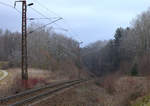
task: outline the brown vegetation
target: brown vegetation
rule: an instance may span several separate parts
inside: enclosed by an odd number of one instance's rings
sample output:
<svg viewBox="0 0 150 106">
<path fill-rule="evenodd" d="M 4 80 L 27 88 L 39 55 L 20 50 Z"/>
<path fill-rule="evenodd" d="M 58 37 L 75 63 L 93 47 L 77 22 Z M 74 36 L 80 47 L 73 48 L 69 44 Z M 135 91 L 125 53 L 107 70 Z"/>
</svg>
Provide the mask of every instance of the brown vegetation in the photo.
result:
<svg viewBox="0 0 150 106">
<path fill-rule="evenodd" d="M 101 87 L 103 87 L 106 91 L 104 95 L 101 97 L 104 98 L 103 104 L 105 105 L 103 106 L 107 106 L 111 104 L 111 106 L 131 106 L 129 105 L 137 99 L 149 93 L 150 91 L 149 92 L 150 86 L 149 81 L 150 81 L 149 77 L 138 77 L 126 76 L 122 76 L 110 75 L 106 77 L 102 80 L 104 80 L 102 85 Z"/>
<path fill-rule="evenodd" d="M 64 80 L 77 79 L 78 77 L 78 69 L 73 65 L 72 67 L 70 64 L 70 68 L 65 66 L 65 64 L 62 64 L 62 70 L 58 70 L 54 72 L 52 71 L 36 69 L 31 69 L 31 67 L 28 71 L 30 72 L 28 73 L 29 75 L 28 85 L 25 89 L 23 85 L 22 86 L 21 73 L 21 69 L 15 68 L 17 69 L 8 69 L 7 71 L 9 74 L 4 80 L 0 81 L 0 97 L 2 96 L 6 96 L 14 94 L 22 91 L 28 89 L 37 87 L 46 85 L 46 84 L 50 83 Z M 87 77 L 86 73 L 81 73 L 81 76 L 82 78 Z M 66 70 L 66 73 L 64 73 L 64 70 Z"/>
<path fill-rule="evenodd" d="M 19 69 L 9 69 L 8 71 L 7 69 L 8 75 L 4 80 L 0 81 L 0 97 L 5 96 L 11 95 L 22 91 L 25 90 L 25 89 L 22 84 L 21 79 L 21 70 Z M 29 69 L 29 80 L 30 78 L 29 87 L 27 88 L 32 88 L 38 86 L 40 86 L 44 84 L 48 83 L 48 81 L 50 82 L 51 81 L 46 79 L 50 78 L 49 77 L 49 72 L 45 71 L 45 72 L 41 70 L 41 71 L 39 70 Z"/>
</svg>

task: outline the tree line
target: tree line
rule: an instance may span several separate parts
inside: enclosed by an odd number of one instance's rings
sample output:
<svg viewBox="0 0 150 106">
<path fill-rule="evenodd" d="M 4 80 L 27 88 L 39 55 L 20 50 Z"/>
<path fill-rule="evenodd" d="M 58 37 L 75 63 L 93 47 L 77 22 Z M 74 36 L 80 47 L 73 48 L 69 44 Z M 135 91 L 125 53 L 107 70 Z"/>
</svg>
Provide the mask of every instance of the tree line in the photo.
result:
<svg viewBox="0 0 150 106">
<path fill-rule="evenodd" d="M 150 9 L 136 17 L 132 22 L 133 23 L 129 26 L 131 27 L 123 28 L 121 27 L 117 29 L 114 35 L 114 38 L 108 41 L 98 41 L 87 46 L 83 48 L 82 53 L 82 59 L 85 66 L 91 71 L 98 75 L 105 75 L 114 72 L 118 72 L 126 74 L 138 74 L 142 75 L 149 74 L 150 64 L 150 57 L 149 59 L 150 53 Z"/>
<path fill-rule="evenodd" d="M 37 31 L 28 35 L 28 41 L 27 39 L 28 49 L 28 66 L 34 68 L 49 69 L 54 71 L 55 70 L 58 68 L 59 68 L 60 64 L 68 63 L 76 65 L 77 62 L 78 64 L 78 48 L 79 43 L 75 40 L 71 38 L 67 37 L 62 34 L 59 34 L 52 30 L 54 29 L 51 28 L 44 28 Z M 0 31 L 0 61 L 3 62 L 9 62 L 9 67 L 20 67 L 21 65 L 21 33 L 17 32 L 12 32 L 8 30 L 5 31 L 1 30 Z M 29 26 L 28 31 L 30 32 L 40 26 L 36 24 L 33 24 Z"/>
</svg>

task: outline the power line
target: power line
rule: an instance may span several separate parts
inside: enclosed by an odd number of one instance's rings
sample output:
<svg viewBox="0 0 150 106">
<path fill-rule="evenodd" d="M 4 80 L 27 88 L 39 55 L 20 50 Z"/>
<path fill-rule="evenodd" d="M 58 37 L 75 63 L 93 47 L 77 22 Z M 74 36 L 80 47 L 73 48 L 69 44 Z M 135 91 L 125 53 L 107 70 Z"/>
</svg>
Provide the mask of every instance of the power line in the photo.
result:
<svg viewBox="0 0 150 106">
<path fill-rule="evenodd" d="M 65 20 L 66 19 L 62 18 L 66 24 L 67 26 L 74 35 L 74 36 L 78 36 L 79 35 L 75 32 L 73 30 L 70 26 Z M 53 13 L 57 16 L 61 17 L 62 16 L 58 15 L 54 12 L 50 10 L 45 6 L 38 2 L 40 1 L 36 0 L 39 5 L 44 8 L 46 9 L 44 10 L 46 10 Z M 59 25 L 55 23 L 55 25 L 59 26 Z"/>
<path fill-rule="evenodd" d="M 74 35 L 71 36 L 75 37 L 73 36 L 78 36 L 78 35 L 71 27 L 66 21 L 66 20 L 59 15 L 52 11 L 44 5 L 39 2 L 39 0 L 35 0 L 40 6 L 50 13 L 50 12 L 63 19 L 65 24 L 66 25 L 67 25 L 68 29 L 66 30 L 68 31 L 69 28 L 70 32 Z M 62 29 L 62 27 L 59 25 L 55 23 L 54 24 Z M 46 18 L 47 18 L 47 17 L 39 12 L 39 14 L 40 14 Z M 37 11 L 37 12 L 39 11 L 35 10 L 33 11 Z M 63 28 L 63 29 L 64 29 L 65 28 Z"/>
<path fill-rule="evenodd" d="M 41 4 L 38 0 L 36 0 L 38 4 L 46 10 L 53 13 L 54 14 L 64 20 L 64 24 L 65 22 L 68 28 L 69 28 L 73 35 L 73 36 L 77 36 L 77 33 L 74 32 L 70 26 L 65 20 L 66 19 L 61 18 L 61 16 L 52 11 L 45 6 Z M 37 10 L 31 7 L 30 6 L 31 9 L 43 17 L 45 18 L 29 18 L 30 22 L 31 20 L 40 19 L 47 19 L 51 21 L 51 18 L 58 18 L 56 17 L 50 17 L 50 18 L 45 15 Z M 11 8 L 15 10 L 20 14 L 22 14 L 22 13 L 11 5 L 3 2 L 0 2 L 0 4 Z M 61 28 L 62 30 L 62 27 L 59 25 L 55 23 L 54 23 L 56 26 Z M 64 29 L 65 28 L 63 28 L 63 29 Z"/>
<path fill-rule="evenodd" d="M 27 34 L 30 34 L 36 31 L 45 27 L 58 21 L 62 19 L 63 18 L 59 18 L 59 19 L 53 21 L 49 23 L 37 28 L 32 31 L 31 31 Z"/>
<path fill-rule="evenodd" d="M 44 5 L 42 4 L 37 0 L 35 0 L 38 4 L 40 6 L 45 9 L 45 10 L 49 12 L 49 16 L 51 12 L 52 13 L 57 16 L 59 17 L 57 18 L 62 18 L 62 17 L 53 11 L 48 8 Z M 65 30 L 63 31 L 68 30 L 62 27 L 56 23 L 54 23 L 58 28 L 63 29 Z"/>
<path fill-rule="evenodd" d="M 30 6 L 31 9 L 43 17 L 49 18 L 47 16 L 35 9 L 31 7 Z"/>
<path fill-rule="evenodd" d="M 11 5 L 3 2 L 0 2 L 0 4 L 11 8 L 15 10 L 20 14 L 22 13 Z"/>
<path fill-rule="evenodd" d="M 50 18 L 45 15 L 37 10 L 31 7 L 30 6 L 31 9 L 40 15 L 41 16 L 46 18 L 31 18 L 31 20 L 30 21 L 34 19 L 47 19 L 51 21 L 53 21 L 50 19 L 55 18 L 59 18 L 63 19 L 60 17 L 52 17 Z M 54 23 L 56 26 L 60 27 L 60 29 L 65 29 L 61 27 L 57 24 L 55 23 Z"/>
<path fill-rule="evenodd" d="M 48 20 L 52 18 L 55 19 L 58 17 L 52 17 L 50 18 L 28 18 L 28 20 L 37 20 L 44 19 L 48 19 Z"/>
<path fill-rule="evenodd" d="M 31 9 L 40 15 L 41 16 L 46 18 L 38 18 L 41 19 L 47 19 L 51 21 L 53 21 L 50 19 L 55 18 L 59 18 L 64 19 L 61 17 L 50 17 L 50 18 L 45 15 L 37 10 L 31 7 L 30 6 Z M 55 22 L 54 24 L 61 29 L 65 29 L 63 28 L 57 24 Z M 34 19 L 39 19 L 37 18 L 32 18 L 30 21 Z M 67 30 L 66 28 L 65 30 Z"/>
<path fill-rule="evenodd" d="M 66 32 L 68 32 L 68 29 L 62 28 L 51 27 L 55 30 L 55 29 L 58 30 L 62 30 Z"/>
<path fill-rule="evenodd" d="M 12 6 L 11 5 L 6 3 L 0 2 L 0 4 L 11 7 L 14 7 Z"/>
<path fill-rule="evenodd" d="M 64 18 L 63 17 L 63 21 L 70 31 L 73 35 L 72 37 L 77 36 L 75 37 L 79 36 L 72 28 Z M 81 41 L 82 41 L 79 37 L 78 39 Z"/>
<path fill-rule="evenodd" d="M 51 21 L 52 21 L 52 18 L 54 19 L 59 18 L 63 19 L 61 18 L 63 17 L 48 17 L 41 12 L 34 8 L 30 7 L 33 11 L 37 13 L 43 17 L 45 18 L 31 18 L 34 19 L 47 19 Z M 56 24 L 56 23 L 55 22 L 55 24 Z"/>
<path fill-rule="evenodd" d="M 52 11 L 44 5 L 42 4 L 37 0 L 36 1 L 40 6 L 46 10 L 46 11 L 51 12 L 57 16 L 63 19 L 64 20 L 61 16 Z M 47 17 L 38 11 L 32 8 L 34 11 L 38 13 L 42 16 Z M 68 28 L 71 30 L 74 35 L 78 35 L 76 34 L 72 31 L 72 29 L 67 23 Z M 60 29 L 65 29 L 59 26 L 59 25 L 55 23 L 56 26 L 60 27 Z M 67 29 L 67 31 L 68 31 L 68 30 Z"/>
<path fill-rule="evenodd" d="M 62 17 L 53 11 L 48 8 L 44 5 L 39 2 L 39 0 L 35 0 L 37 3 L 47 11 L 50 13 L 50 12 L 59 17 L 62 18 Z"/>
</svg>

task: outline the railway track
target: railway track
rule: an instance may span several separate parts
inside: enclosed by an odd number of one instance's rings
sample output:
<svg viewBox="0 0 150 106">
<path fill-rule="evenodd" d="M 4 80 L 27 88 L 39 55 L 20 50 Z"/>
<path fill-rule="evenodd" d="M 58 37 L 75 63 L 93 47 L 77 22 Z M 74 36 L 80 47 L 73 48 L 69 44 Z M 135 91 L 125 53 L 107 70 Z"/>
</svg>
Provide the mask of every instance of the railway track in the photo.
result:
<svg viewBox="0 0 150 106">
<path fill-rule="evenodd" d="M 33 89 L 20 93 L 19 93 L 15 95 L 10 96 L 2 98 L 0 98 L 0 106 L 28 106 L 28 105 L 33 103 L 46 97 L 56 93 L 57 92 L 73 86 L 83 82 L 88 81 L 86 80 L 81 79 L 79 80 L 66 81 L 53 84 L 50 84 L 46 86 L 35 89 Z"/>
</svg>

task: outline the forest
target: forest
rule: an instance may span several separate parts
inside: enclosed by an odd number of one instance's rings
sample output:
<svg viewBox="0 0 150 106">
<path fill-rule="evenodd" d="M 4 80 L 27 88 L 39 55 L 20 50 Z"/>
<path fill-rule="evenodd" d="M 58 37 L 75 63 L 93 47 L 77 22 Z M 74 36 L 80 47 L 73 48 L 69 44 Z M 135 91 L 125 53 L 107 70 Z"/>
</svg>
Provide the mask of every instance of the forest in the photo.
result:
<svg viewBox="0 0 150 106">
<path fill-rule="evenodd" d="M 56 32 L 50 27 L 41 29 L 35 32 L 28 35 L 28 63 L 29 67 L 44 69 L 49 69 L 55 71 L 62 64 L 66 62 L 66 64 L 72 64 L 79 68 L 82 68 L 93 73 L 98 76 L 108 75 L 114 72 L 119 72 L 120 74 L 135 75 L 145 75 L 149 74 L 149 70 L 150 68 L 149 64 L 150 36 L 150 10 L 149 10 L 139 15 L 132 21 L 130 26 L 126 28 L 121 27 L 117 28 L 113 39 L 109 40 L 105 40 L 103 41 L 99 40 L 86 46 L 81 48 L 79 42 L 73 39 L 62 34 Z M 8 67 L 20 67 L 21 61 L 21 33 L 17 32 L 12 32 L 8 30 L 0 30 L 0 62 L 8 62 Z M 40 25 L 33 23 L 28 28 L 29 32 L 35 29 Z M 81 57 L 81 62 L 80 60 Z"/>
<path fill-rule="evenodd" d="M 133 75 L 146 75 L 150 74 L 149 72 L 150 66 L 149 67 L 150 60 L 149 56 L 150 56 L 150 30 L 150 8 L 149 10 L 139 15 L 132 21 L 130 26 L 126 28 L 122 28 L 122 27 L 117 28 L 115 34 L 114 33 L 114 38 L 108 41 L 98 41 L 94 43 L 92 43 L 82 49 L 82 59 L 85 66 L 92 72 L 99 76 L 104 75 L 110 74 L 115 72 L 119 72 L 120 74 Z"/>
</svg>

